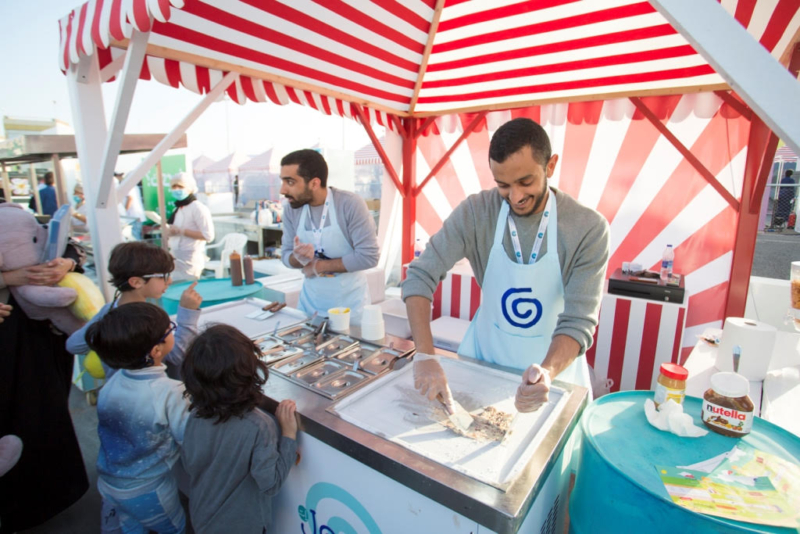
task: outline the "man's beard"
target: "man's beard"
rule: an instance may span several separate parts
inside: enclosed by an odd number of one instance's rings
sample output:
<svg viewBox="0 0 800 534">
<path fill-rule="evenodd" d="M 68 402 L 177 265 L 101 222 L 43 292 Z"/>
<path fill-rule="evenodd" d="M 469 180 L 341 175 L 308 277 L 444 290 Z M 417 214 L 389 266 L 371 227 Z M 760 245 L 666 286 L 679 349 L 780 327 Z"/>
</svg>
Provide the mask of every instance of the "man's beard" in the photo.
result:
<svg viewBox="0 0 800 534">
<path fill-rule="evenodd" d="M 531 216 L 536 213 L 539 208 L 540 208 L 547 197 L 548 187 L 546 183 L 545 186 L 541 194 L 537 196 L 535 201 L 531 209 L 524 213 L 519 213 L 514 210 L 511 203 L 507 198 L 506 201 L 508 202 L 511 209 L 514 214 L 520 217 L 527 217 Z"/>
<path fill-rule="evenodd" d="M 301 195 L 297 197 L 293 197 L 285 196 L 289 202 L 290 206 L 294 209 L 300 208 L 308 204 L 312 200 L 313 196 L 311 192 L 307 188 Z"/>
</svg>

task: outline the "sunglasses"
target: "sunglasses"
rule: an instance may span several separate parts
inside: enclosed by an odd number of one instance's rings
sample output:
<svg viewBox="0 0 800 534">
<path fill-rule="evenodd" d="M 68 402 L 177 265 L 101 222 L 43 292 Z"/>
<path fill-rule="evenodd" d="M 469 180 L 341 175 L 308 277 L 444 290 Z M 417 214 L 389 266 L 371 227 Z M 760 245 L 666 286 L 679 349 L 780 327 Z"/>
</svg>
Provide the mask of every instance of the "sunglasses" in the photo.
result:
<svg viewBox="0 0 800 534">
<path fill-rule="evenodd" d="M 177 325 L 174 321 L 170 321 L 170 326 L 169 328 L 156 344 L 156 345 L 160 345 L 162 343 L 177 329 Z M 150 353 L 145 355 L 145 360 L 146 366 L 151 366 L 154 362 L 154 361 Z"/>
<path fill-rule="evenodd" d="M 161 278 L 166 282 L 167 281 L 171 278 L 171 273 L 164 273 L 162 274 L 147 274 L 140 277 L 144 279 Z"/>
</svg>

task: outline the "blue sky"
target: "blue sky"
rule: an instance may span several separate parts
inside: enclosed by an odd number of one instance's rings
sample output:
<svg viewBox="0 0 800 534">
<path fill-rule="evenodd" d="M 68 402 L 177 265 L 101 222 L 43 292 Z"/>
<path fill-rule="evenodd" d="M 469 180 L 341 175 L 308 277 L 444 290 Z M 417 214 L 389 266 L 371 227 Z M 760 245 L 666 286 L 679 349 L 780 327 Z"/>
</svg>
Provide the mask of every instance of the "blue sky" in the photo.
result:
<svg viewBox="0 0 800 534">
<path fill-rule="evenodd" d="M 34 118 L 56 118 L 73 125 L 65 77 L 59 69 L 57 58 L 59 41 L 58 20 L 79 4 L 81 0 L 29 0 L 22 2 L 0 0 L 0 18 L 3 22 L 3 30 L 0 34 L 0 115 L 19 116 Z M 254 155 L 274 146 L 277 150 L 290 150 L 314 145 L 319 142 L 331 148 L 357 149 L 370 142 L 360 125 L 351 120 L 325 116 L 317 111 L 296 105 L 283 106 L 249 103 L 243 106 L 227 101 L 213 104 L 188 132 L 191 158 L 203 153 L 217 160 L 232 150 L 239 150 L 247 154 Z M 201 98 L 188 90 L 170 88 L 153 81 L 142 81 L 137 86 L 126 133 L 167 133 Z M 113 82 L 103 86 L 107 121 L 112 110 L 118 84 Z"/>
</svg>

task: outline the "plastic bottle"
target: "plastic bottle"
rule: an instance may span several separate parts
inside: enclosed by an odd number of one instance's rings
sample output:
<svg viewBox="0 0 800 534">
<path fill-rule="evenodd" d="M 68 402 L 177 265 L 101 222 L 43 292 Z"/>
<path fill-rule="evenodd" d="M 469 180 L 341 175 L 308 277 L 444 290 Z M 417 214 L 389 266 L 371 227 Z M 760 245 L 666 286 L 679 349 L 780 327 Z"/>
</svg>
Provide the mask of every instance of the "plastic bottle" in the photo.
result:
<svg viewBox="0 0 800 534">
<path fill-rule="evenodd" d="M 668 244 L 664 251 L 662 255 L 661 267 L 660 272 L 660 279 L 663 281 L 667 281 L 671 277 L 673 270 L 674 255 L 674 251 L 671 244 Z"/>
<path fill-rule="evenodd" d="M 420 239 L 416 239 L 414 247 L 414 257 L 416 258 L 420 256 L 424 249 L 424 247 L 422 244 Z"/>
<path fill-rule="evenodd" d="M 242 262 L 240 254 L 235 251 L 230 254 L 230 270 L 232 285 L 235 286 L 241 286 L 243 281 L 242 270 Z"/>
<path fill-rule="evenodd" d="M 253 260 L 250 255 L 243 256 L 243 267 L 245 280 L 245 284 L 250 285 L 254 283 L 254 273 Z"/>
</svg>

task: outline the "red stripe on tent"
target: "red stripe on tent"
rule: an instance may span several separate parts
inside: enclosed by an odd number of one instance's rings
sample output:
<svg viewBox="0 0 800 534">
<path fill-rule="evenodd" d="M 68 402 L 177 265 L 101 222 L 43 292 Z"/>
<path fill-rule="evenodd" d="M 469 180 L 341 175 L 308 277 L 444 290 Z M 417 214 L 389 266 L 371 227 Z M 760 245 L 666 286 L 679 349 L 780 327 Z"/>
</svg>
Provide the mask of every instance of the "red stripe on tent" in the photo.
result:
<svg viewBox="0 0 800 534">
<path fill-rule="evenodd" d="M 451 274 L 451 292 L 450 315 L 452 317 L 460 318 L 461 290 L 461 280 L 462 276 L 457 274 Z"/>
<path fill-rule="evenodd" d="M 210 73 L 208 68 L 195 66 L 197 85 L 202 94 L 206 94 L 211 91 Z"/>
<path fill-rule="evenodd" d="M 318 110 L 318 108 L 311 92 L 304 90 L 303 93 L 305 95 L 307 103 L 308 106 L 316 110 Z"/>
<path fill-rule="evenodd" d="M 687 160 L 683 159 L 667 180 L 637 221 L 635 232 L 629 232 L 608 262 L 608 270 L 612 272 L 622 265 L 622 261 L 631 261 L 661 233 L 708 184 Z M 738 154 L 747 143 L 749 128 L 740 127 L 742 120 L 725 120 L 718 111 L 715 115 L 705 126 L 701 134 L 692 146 L 691 151 L 715 177 L 731 162 L 730 158 Z M 730 147 L 725 147 L 725 139 L 730 139 Z"/>
<path fill-rule="evenodd" d="M 448 160 L 437 173 L 434 179 L 438 182 L 448 201 L 451 208 L 455 208 L 462 201 L 466 198 L 465 192 L 453 165 L 452 160 Z M 441 135 L 433 135 L 418 139 L 417 147 L 425 159 L 429 170 L 433 168 L 447 151 L 447 148 Z M 421 183 L 423 177 L 417 182 Z"/>
<path fill-rule="evenodd" d="M 672 363 L 677 363 L 684 364 L 685 358 L 678 361 L 679 353 L 682 343 L 682 336 L 684 328 L 684 318 L 686 310 L 685 306 L 679 309 L 678 319 L 673 344 Z"/>
<path fill-rule="evenodd" d="M 139 79 L 142 80 L 150 80 L 152 76 L 149 70 L 148 62 L 145 57 L 145 59 L 142 63 L 142 67 L 140 70 L 140 74 Z"/>
<path fill-rule="evenodd" d="M 421 85 L 423 89 L 429 89 L 445 87 L 459 87 L 467 85 L 502 80 L 571 71 L 621 65 L 694 55 L 697 54 L 690 45 L 680 46 L 640 52 L 601 57 L 504 71 L 490 72 L 477 75 L 425 82 Z"/>
<path fill-rule="evenodd" d="M 471 133 L 465 141 L 467 143 L 470 155 L 482 189 L 485 190 L 495 187 L 495 181 L 489 165 L 489 148 L 490 142 L 488 128 L 482 128 Z M 468 124 L 462 117 L 462 131 Z"/>
<path fill-rule="evenodd" d="M 442 294 L 443 290 L 442 287 L 442 283 L 439 283 L 433 295 L 433 300 L 432 319 L 436 319 L 442 316 Z"/>
<path fill-rule="evenodd" d="M 158 23 L 153 25 L 156 33 L 209 49 L 234 57 L 258 63 L 271 68 L 283 70 L 313 79 L 321 83 L 330 85 L 371 96 L 377 98 L 406 104 L 410 103 L 410 97 L 397 94 L 382 90 L 347 79 L 330 75 L 323 71 L 311 68 L 263 53 L 173 24 L 166 24 Z M 194 2 L 188 5 L 198 5 Z"/>
<path fill-rule="evenodd" d="M 430 236 L 434 235 L 442 226 L 443 221 L 439 217 L 427 198 L 424 193 L 416 196 L 417 221 L 426 233 Z"/>
<path fill-rule="evenodd" d="M 113 61 L 113 57 L 110 48 L 106 49 L 102 48 L 97 48 L 97 55 L 98 65 L 101 70 L 108 65 Z M 143 63 L 146 64 L 146 62 Z"/>
<path fill-rule="evenodd" d="M 427 34 L 429 32 L 431 21 L 425 19 L 421 17 L 414 12 L 406 8 L 398 2 L 382 2 L 380 7 L 391 13 L 396 17 L 404 21 L 415 28 Z M 327 2 L 323 3 L 319 2 L 323 5 L 327 5 Z"/>
<path fill-rule="evenodd" d="M 552 8 L 567 4 L 574 3 L 580 0 L 539 0 L 535 2 L 522 2 L 498 8 L 484 10 L 459 17 L 453 19 L 440 22 L 438 30 L 442 32 L 485 22 L 494 21 L 505 18 L 510 18 L 519 15 Z M 448 2 L 446 7 L 451 7 L 453 2 Z M 503 24 L 511 24 L 511 21 L 504 21 Z"/>
<path fill-rule="evenodd" d="M 759 42 L 769 51 L 773 51 L 786 30 L 790 22 L 800 7 L 800 0 L 780 0 L 771 15 L 770 19 Z M 783 52 L 782 50 L 777 52 Z"/>
<path fill-rule="evenodd" d="M 326 115 L 332 115 L 332 111 L 330 107 L 328 99 L 326 96 L 320 95 L 320 100 L 323 106 L 323 110 Z"/>
<path fill-rule="evenodd" d="M 474 317 L 481 303 L 481 288 L 474 277 L 471 277 L 470 309 L 469 321 L 471 321 Z"/>
<path fill-rule="evenodd" d="M 694 67 L 682 68 L 590 79 L 581 79 L 549 84 L 515 87 L 490 91 L 476 92 L 457 95 L 419 97 L 418 104 L 436 104 L 518 96 L 539 93 L 598 87 L 607 87 L 611 88 L 615 85 L 622 85 L 674 79 L 681 79 L 714 74 L 713 68 L 708 65 L 699 65 Z"/>
<path fill-rule="evenodd" d="M 645 317 L 641 344 L 635 389 L 640 390 L 647 390 L 651 389 L 652 378 L 655 359 L 658 341 L 658 336 L 662 311 L 662 305 L 647 303 L 646 308 Z"/>
<path fill-rule="evenodd" d="M 343 117 L 347 117 L 344 109 L 344 103 L 341 99 L 336 99 L 336 106 L 339 113 L 338 114 Z"/>
<path fill-rule="evenodd" d="M 675 34 L 677 32 L 668 24 L 644 28 L 629 30 L 601 35 L 558 42 L 482 55 L 473 56 L 462 59 L 435 63 L 435 57 L 433 62 L 429 63 L 426 72 L 441 71 L 479 65 L 481 66 L 496 62 L 519 59 L 560 52 L 579 50 L 612 44 L 623 43 Z"/>
<path fill-rule="evenodd" d="M 529 107 L 512 109 L 511 112 L 512 119 L 523 117 L 528 118 L 532 120 L 537 123 L 541 124 L 541 106 L 531 106 Z"/>
<path fill-rule="evenodd" d="M 166 59 L 164 61 L 165 70 L 169 84 L 175 88 L 179 88 L 181 78 L 179 62 L 174 60 Z"/>
<path fill-rule="evenodd" d="M 690 327 L 723 320 L 724 316 L 724 312 L 727 300 L 727 290 L 729 283 L 726 281 L 699 293 L 694 294 L 689 298 L 687 315 L 686 320 L 686 326 Z"/>
<path fill-rule="evenodd" d="M 69 55 L 69 47 L 70 37 L 72 30 L 73 21 L 75 13 L 74 14 L 74 10 L 68 17 L 67 27 L 65 32 L 66 34 L 65 44 L 63 54 L 63 65 L 66 65 L 68 69 L 70 64 Z"/>
<path fill-rule="evenodd" d="M 752 16 L 758 0 L 738 0 L 734 17 L 746 28 L 749 26 Z"/>
<path fill-rule="evenodd" d="M 171 8 L 169 0 L 158 0 L 159 9 L 164 16 L 168 20 L 171 14 Z"/>
<path fill-rule="evenodd" d="M 122 27 L 121 14 L 121 4 L 122 0 L 111 0 L 112 2 L 109 25 L 109 32 L 112 37 L 117 40 L 123 40 L 125 37 Z"/>
<path fill-rule="evenodd" d="M 373 18 L 358 8 L 350 6 L 341 0 L 313 0 L 324 7 L 357 24 L 369 32 L 374 33 L 386 38 L 407 49 L 420 54 L 424 54 L 425 42 L 419 42 L 412 39 L 400 31 Z"/>
<path fill-rule="evenodd" d="M 347 32 L 333 26 L 326 24 L 322 21 L 288 6 L 272 0 L 268 1 L 262 0 L 242 0 L 247 4 L 305 28 L 308 28 L 321 35 L 354 49 L 414 73 L 418 72 L 419 67 L 417 63 L 395 55 L 390 52 L 367 41 L 358 38 Z M 368 28 L 375 25 L 369 24 Z M 278 43 L 283 44 L 279 39 Z"/>
<path fill-rule="evenodd" d="M 248 76 L 239 76 L 241 86 L 246 98 L 254 102 L 258 102 L 252 83 L 252 79 Z"/>
<path fill-rule="evenodd" d="M 646 2 L 636 4 L 617 7 L 569 17 L 561 18 L 534 24 L 475 35 L 445 43 L 436 44 L 432 48 L 432 53 L 435 54 L 507 40 L 532 36 L 555 31 L 569 29 L 609 21 L 616 21 L 624 18 L 648 14 L 656 11 Z M 439 31 L 443 30 L 440 22 Z"/>
<path fill-rule="evenodd" d="M 87 18 L 88 4 L 83 4 L 80 9 L 80 14 L 78 27 L 77 42 L 77 48 L 80 54 L 85 56 L 90 54 L 91 50 L 89 51 L 85 50 L 83 44 L 83 38 L 86 21 Z"/>
<path fill-rule="evenodd" d="M 299 105 L 303 105 L 298 96 L 294 88 L 287 86 L 285 88 L 288 95 L 291 101 Z"/>
<path fill-rule="evenodd" d="M 100 48 L 104 46 L 100 32 L 100 22 L 102 10 L 103 8 L 104 0 L 97 0 L 94 13 L 92 14 L 92 18 L 93 16 L 91 30 L 92 39 L 96 46 Z"/>
<path fill-rule="evenodd" d="M 233 101 L 237 103 L 240 103 L 237 89 L 235 81 L 226 87 L 226 92 Z M 228 74 L 227 72 L 223 72 L 223 76 Z"/>
<path fill-rule="evenodd" d="M 619 151 L 606 186 L 596 209 L 611 223 L 615 217 L 628 192 L 640 173 L 643 166 L 656 143 L 660 137 L 660 132 L 642 117 L 638 118 L 634 115 Z M 651 110 L 657 99 L 664 103 L 659 107 L 666 110 L 667 117 L 671 116 L 680 100 L 681 95 L 663 97 L 649 97 L 644 100 Z"/>
<path fill-rule="evenodd" d="M 691 346 L 689 347 L 681 348 L 680 351 L 680 365 L 684 365 L 686 361 L 693 350 L 695 346 Z"/>
<path fill-rule="evenodd" d="M 271 42 L 330 64 L 400 87 L 413 88 L 415 84 L 415 79 L 398 77 L 390 74 L 384 70 L 373 68 L 363 63 L 335 53 L 284 33 L 272 29 L 201 2 L 192 2 L 187 4 L 184 10 L 210 21 L 222 25 L 235 31 L 244 33 L 267 42 Z M 315 25 L 310 27 L 316 31 L 320 25 L 318 20 Z M 414 76 L 417 72 L 418 68 L 413 71 Z M 262 7 L 260 3 L 254 7 Z"/>
<path fill-rule="evenodd" d="M 278 105 L 283 105 L 277 94 L 274 86 L 272 82 L 262 81 L 267 96 L 269 100 Z"/>
<path fill-rule="evenodd" d="M 582 182 L 586 172 L 586 168 L 594 139 L 597 126 L 603 107 L 603 101 L 594 101 L 592 102 L 578 102 L 569 104 L 568 113 L 571 115 L 580 114 L 567 121 L 564 147 L 561 162 L 562 166 L 558 186 L 560 190 L 574 198 L 578 198 Z M 579 119 L 584 119 L 582 124 Z"/>
<path fill-rule="evenodd" d="M 144 32 L 149 31 L 151 22 L 147 6 L 147 0 L 133 0 L 133 15 L 135 19 L 138 30 Z"/>
<path fill-rule="evenodd" d="M 609 358 L 608 376 L 613 382 L 612 391 L 618 391 L 620 387 L 623 366 L 630 313 L 631 304 L 631 300 L 627 299 L 618 299 L 616 304 L 612 334 L 612 339 Z"/>
</svg>

